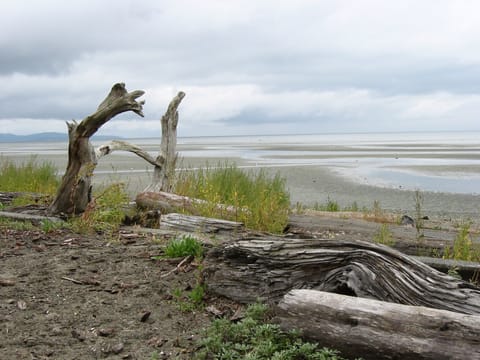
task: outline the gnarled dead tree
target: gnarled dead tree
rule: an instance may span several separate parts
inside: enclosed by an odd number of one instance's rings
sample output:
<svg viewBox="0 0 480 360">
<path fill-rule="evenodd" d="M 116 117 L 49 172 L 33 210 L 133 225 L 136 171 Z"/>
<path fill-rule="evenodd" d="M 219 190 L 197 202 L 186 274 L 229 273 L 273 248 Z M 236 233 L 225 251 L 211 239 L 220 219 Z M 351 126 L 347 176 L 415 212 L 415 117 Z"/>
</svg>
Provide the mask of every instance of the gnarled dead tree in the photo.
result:
<svg viewBox="0 0 480 360">
<path fill-rule="evenodd" d="M 112 88 L 109 94 L 102 102 L 95 113 L 87 117 L 79 123 L 75 122 L 67 123 L 68 127 L 69 140 L 68 153 L 68 161 L 67 168 L 55 198 L 49 208 L 49 214 L 71 214 L 82 213 L 86 208 L 91 199 L 91 178 L 97 163 L 97 158 L 93 147 L 90 142 L 90 138 L 99 128 L 116 115 L 127 111 L 131 111 L 143 117 L 143 107 L 144 101 L 137 101 L 137 99 L 145 93 L 141 90 L 127 92 L 124 83 L 117 83 Z"/>
</svg>

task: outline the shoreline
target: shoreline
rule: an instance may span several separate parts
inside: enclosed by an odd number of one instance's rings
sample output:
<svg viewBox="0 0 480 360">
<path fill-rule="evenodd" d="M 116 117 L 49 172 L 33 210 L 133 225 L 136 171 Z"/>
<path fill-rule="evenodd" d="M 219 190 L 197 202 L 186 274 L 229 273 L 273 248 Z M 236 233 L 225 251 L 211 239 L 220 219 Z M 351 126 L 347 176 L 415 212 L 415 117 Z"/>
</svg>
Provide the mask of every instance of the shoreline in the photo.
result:
<svg viewBox="0 0 480 360">
<path fill-rule="evenodd" d="M 315 165 L 270 165 L 265 167 L 261 165 L 256 166 L 242 159 L 236 158 L 182 158 L 179 165 L 179 169 L 193 169 L 207 165 L 212 167 L 218 164 L 231 163 L 249 171 L 264 170 L 268 175 L 273 176 L 278 173 L 286 182 L 286 187 L 290 194 L 291 207 L 295 207 L 298 204 L 311 208 L 317 204 L 324 205 L 329 200 L 337 202 L 341 208 L 351 207 L 354 202 L 360 208 L 374 209 L 374 202 L 378 202 L 381 209 L 395 213 L 403 213 L 412 215 L 415 211 L 415 190 L 401 189 L 365 184 L 338 174 L 333 170 L 325 166 Z M 480 195 L 456 193 L 424 191 L 419 191 L 423 199 L 422 210 L 425 215 L 430 216 L 465 218 L 477 217 L 480 212 Z M 100 184 L 113 181 L 120 181 L 125 182 L 130 193 L 134 194 L 140 192 L 149 184 L 153 171 L 149 166 L 145 165 L 146 170 L 138 169 L 139 162 L 136 160 L 137 169 L 125 170 L 121 169 L 117 171 L 107 164 L 98 165 L 99 172 L 94 175 L 94 184 Z M 128 166 L 128 161 L 122 163 Z"/>
</svg>

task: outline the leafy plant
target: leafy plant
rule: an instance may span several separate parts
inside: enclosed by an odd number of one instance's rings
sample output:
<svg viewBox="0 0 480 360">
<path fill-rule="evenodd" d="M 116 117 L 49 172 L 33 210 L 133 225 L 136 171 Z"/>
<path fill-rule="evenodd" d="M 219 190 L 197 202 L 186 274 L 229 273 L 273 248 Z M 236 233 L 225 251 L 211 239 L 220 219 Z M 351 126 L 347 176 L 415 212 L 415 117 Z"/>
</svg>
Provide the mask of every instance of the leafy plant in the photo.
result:
<svg viewBox="0 0 480 360">
<path fill-rule="evenodd" d="M 196 359 L 259 359 L 289 360 L 293 359 L 314 360 L 342 360 L 337 351 L 325 348 L 319 348 L 317 344 L 302 341 L 297 332 L 283 333 L 277 325 L 268 323 L 268 307 L 258 303 L 248 306 L 245 318 L 238 322 L 232 322 L 226 319 L 218 319 L 213 321 L 211 325 L 206 331 L 205 337 L 200 342 L 200 350 L 196 355 Z"/>
<path fill-rule="evenodd" d="M 202 243 L 192 236 L 187 235 L 180 238 L 176 238 L 171 240 L 167 245 L 164 250 L 165 256 L 169 258 L 184 257 L 191 255 L 195 257 L 201 257 L 203 254 L 203 247 Z"/>
<path fill-rule="evenodd" d="M 196 211 L 204 216 L 225 218 L 231 220 L 243 222 L 249 228 L 277 233 L 282 232 L 288 222 L 289 202 L 289 196 L 285 186 L 285 180 L 277 174 L 270 179 L 264 169 L 247 172 L 229 164 L 221 164 L 216 167 L 208 167 L 193 171 L 185 171 L 179 174 L 175 186 L 175 191 L 179 194 L 195 198 L 206 200 L 206 203 L 195 205 Z M 225 207 L 219 207 L 218 203 L 233 207 L 236 211 L 225 211 Z"/>
</svg>

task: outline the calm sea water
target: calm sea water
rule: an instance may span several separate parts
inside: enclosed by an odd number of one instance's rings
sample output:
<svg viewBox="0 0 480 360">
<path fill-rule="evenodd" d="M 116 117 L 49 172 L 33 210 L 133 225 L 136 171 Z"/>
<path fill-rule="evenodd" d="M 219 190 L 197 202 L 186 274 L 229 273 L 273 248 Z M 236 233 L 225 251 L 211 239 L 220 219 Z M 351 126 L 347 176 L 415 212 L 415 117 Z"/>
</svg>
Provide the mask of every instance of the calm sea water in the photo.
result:
<svg viewBox="0 0 480 360">
<path fill-rule="evenodd" d="M 456 132 L 452 133 L 378 133 L 291 135 L 204 137 L 178 138 L 178 149 L 183 158 L 219 159 L 235 159 L 242 167 L 322 167 L 349 181 L 389 188 L 442 192 L 475 194 L 480 193 L 480 132 Z M 20 161 L 34 154 L 41 160 L 45 159 L 53 161 L 61 170 L 65 167 L 67 158 L 67 143 L 0 143 L 0 155 Z M 142 161 L 136 161 L 133 154 L 119 152 L 103 159 L 97 172 L 144 172 L 148 166 Z M 143 139 L 127 140 L 156 154 L 159 147 L 159 139 Z"/>
</svg>

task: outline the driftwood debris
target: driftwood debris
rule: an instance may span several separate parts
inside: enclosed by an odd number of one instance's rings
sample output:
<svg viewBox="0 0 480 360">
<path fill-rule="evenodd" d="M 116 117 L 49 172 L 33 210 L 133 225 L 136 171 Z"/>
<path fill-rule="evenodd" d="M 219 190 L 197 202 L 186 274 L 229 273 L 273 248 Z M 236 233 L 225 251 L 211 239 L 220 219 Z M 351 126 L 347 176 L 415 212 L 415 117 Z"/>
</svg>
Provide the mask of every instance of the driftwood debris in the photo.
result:
<svg viewBox="0 0 480 360">
<path fill-rule="evenodd" d="M 207 254 L 205 275 L 210 291 L 240 302 L 249 303 L 260 299 L 268 301 L 278 301 L 291 289 L 312 289 L 408 305 L 422 306 L 468 314 L 480 314 L 480 289 L 468 283 L 439 272 L 422 263 L 386 246 L 360 241 L 307 239 L 290 239 L 268 236 L 241 239 L 227 243 L 213 249 Z"/>
<path fill-rule="evenodd" d="M 63 177 L 55 198 L 49 208 L 49 213 L 55 215 L 62 214 L 75 214 L 82 213 L 86 208 L 91 199 L 91 180 L 97 161 L 95 151 L 90 142 L 90 137 L 95 134 L 98 129 L 113 117 L 119 114 L 127 111 L 131 111 L 143 117 L 143 107 L 144 101 L 137 101 L 137 99 L 144 94 L 144 91 L 138 90 L 131 92 L 127 92 L 124 83 L 117 83 L 112 88 L 105 100 L 100 104 L 96 112 L 82 120 L 80 123 L 74 122 L 67 123 L 69 136 L 68 157 L 68 162 L 66 171 Z"/>
<path fill-rule="evenodd" d="M 402 305 L 312 290 L 292 290 L 281 300 L 277 308 L 275 320 L 285 330 L 299 330 L 304 337 L 317 342 L 322 346 L 332 347 L 341 351 L 342 355 L 355 358 L 360 356 L 365 359 L 441 360 L 454 359 L 480 359 L 480 316 L 461 314 L 454 312 L 423 307 Z"/>
<path fill-rule="evenodd" d="M 162 191 L 155 192 L 142 192 L 137 194 L 135 202 L 139 207 L 149 209 L 160 210 L 163 214 L 182 211 L 186 211 L 193 214 L 198 214 L 197 207 L 214 207 L 220 217 L 224 215 L 235 216 L 244 211 L 248 211 L 248 210 L 229 205 L 221 204 L 212 204 L 205 200 L 192 198 Z"/>
<path fill-rule="evenodd" d="M 177 143 L 177 133 L 178 117 L 179 117 L 177 109 L 185 95 L 185 93 L 180 91 L 171 101 L 166 112 L 161 119 L 161 123 L 162 135 L 159 154 L 156 159 L 157 164 L 154 168 L 154 172 L 152 182 L 145 190 L 146 192 L 171 191 L 172 189 L 177 157 L 176 147 Z"/>
<path fill-rule="evenodd" d="M 194 216 L 175 213 L 172 213 L 161 216 L 161 229 L 173 229 L 192 232 L 215 233 L 222 231 L 235 232 L 243 229 L 243 224 L 239 222 L 228 221 L 226 220 L 209 218 L 198 216 Z"/>
</svg>

